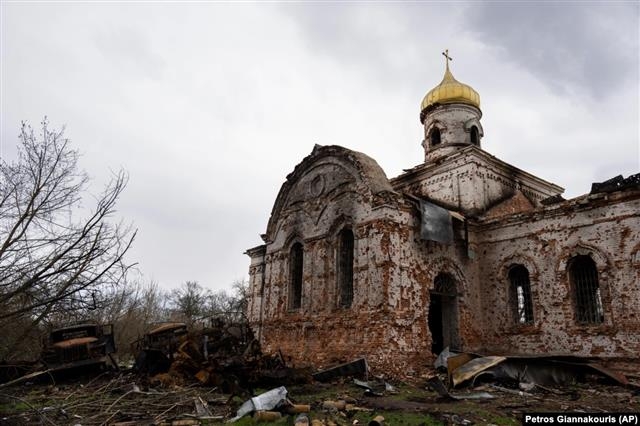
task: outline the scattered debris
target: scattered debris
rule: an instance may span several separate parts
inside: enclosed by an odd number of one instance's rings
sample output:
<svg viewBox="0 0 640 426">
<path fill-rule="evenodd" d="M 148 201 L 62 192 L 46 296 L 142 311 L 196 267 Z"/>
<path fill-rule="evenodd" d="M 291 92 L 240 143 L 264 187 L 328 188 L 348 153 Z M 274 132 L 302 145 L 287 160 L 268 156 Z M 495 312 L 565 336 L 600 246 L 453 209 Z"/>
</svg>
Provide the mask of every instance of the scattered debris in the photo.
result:
<svg viewBox="0 0 640 426">
<path fill-rule="evenodd" d="M 195 425 L 235 420 L 252 415 L 255 421 L 294 424 L 298 426 L 321 426 L 355 424 L 383 425 L 395 421 L 392 415 L 385 421 L 388 411 L 425 412 L 438 413 L 438 419 L 453 424 L 487 424 L 486 419 L 443 412 L 438 408 L 464 399 L 466 404 L 481 404 L 505 411 L 513 418 L 523 410 L 539 408 L 564 411 L 570 407 L 588 412 L 599 403 L 614 404 L 608 408 L 620 410 L 626 406 L 637 406 L 639 397 L 626 377 L 587 358 L 550 356 L 484 356 L 468 353 L 453 353 L 447 348 L 438 358 L 438 371 L 427 380 L 428 388 L 411 395 L 405 383 L 397 382 L 391 385 L 382 374 L 367 382 L 368 368 L 364 358 L 321 371 L 313 376 L 325 380 L 333 380 L 332 384 L 306 385 L 311 379 L 310 370 L 289 368 L 282 353 L 264 355 L 248 327 L 216 321 L 207 328 L 190 332 L 182 323 L 165 324 L 155 328 L 137 343 L 144 356 L 141 362 L 149 362 L 149 353 L 161 354 L 167 361 L 166 370 L 150 377 L 141 374 L 105 372 L 86 383 L 77 379 L 63 391 L 64 385 L 32 386 L 31 381 L 54 372 L 58 367 L 36 372 L 0 386 L 0 389 L 21 384 L 20 393 L 6 395 L 0 392 L 0 406 L 21 405 L 22 413 L 6 415 L 0 408 L 0 422 L 11 424 L 110 424 L 125 426 L 138 424 Z M 296 397 L 301 390 L 306 394 L 318 392 L 317 399 L 289 399 L 288 387 Z M 270 391 L 252 397 L 252 390 L 266 383 L 277 383 Z M 594 383 L 615 383 L 613 390 L 594 390 Z M 241 405 L 233 396 L 249 395 Z M 33 399 L 30 389 L 40 389 L 38 399 Z M 153 370 L 159 366 L 141 368 L 141 363 L 137 371 Z M 286 383 L 298 381 L 300 385 L 292 388 Z M 72 336 L 66 341 L 93 336 Z M 343 389 L 328 395 L 326 389 Z M 349 375 L 356 376 L 351 380 L 344 380 Z M 579 386 L 585 380 L 590 386 Z M 75 347 L 76 340 L 67 347 Z"/>
<path fill-rule="evenodd" d="M 341 411 L 345 410 L 346 406 L 346 401 L 342 400 L 335 401 L 331 400 L 327 400 L 322 403 L 322 409 L 323 409 L 327 411 Z"/>
<path fill-rule="evenodd" d="M 321 382 L 327 382 L 335 378 L 347 376 L 355 376 L 362 377 L 366 380 L 368 377 L 368 372 L 369 370 L 367 362 L 365 358 L 360 358 L 350 362 L 342 364 L 317 372 L 312 375 L 314 380 Z"/>
<path fill-rule="evenodd" d="M 268 411 L 285 405 L 287 401 L 287 391 L 285 387 L 278 387 L 248 400 L 238 409 L 236 417 L 232 418 L 229 422 L 234 422 L 247 415 L 253 412 Z"/>
<path fill-rule="evenodd" d="M 454 388 L 470 380 L 474 383 L 478 379 L 488 377 L 494 380 L 510 380 L 526 391 L 532 390 L 535 386 L 556 385 L 565 385 L 581 381 L 589 374 L 606 378 L 624 386 L 631 385 L 623 374 L 611 370 L 587 358 L 570 356 L 483 356 L 468 353 L 454 354 L 447 347 L 438 357 L 435 364 L 441 369 L 446 365 L 449 385 Z"/>
<path fill-rule="evenodd" d="M 502 392 L 523 397 L 529 397 L 538 398 L 531 394 L 531 393 L 520 390 L 511 389 L 500 386 L 493 384 L 488 385 L 492 388 Z"/>
<path fill-rule="evenodd" d="M 383 426 L 385 423 L 385 419 L 383 416 L 379 415 L 375 417 L 369 422 L 369 426 Z"/>
<path fill-rule="evenodd" d="M 21 377 L 28 373 L 33 371 L 36 366 L 37 362 L 33 361 L 12 361 L 8 362 L 0 362 L 0 384 L 12 381 Z"/>
<path fill-rule="evenodd" d="M 396 388 L 392 385 L 386 382 L 384 382 L 385 390 L 385 392 L 392 394 L 397 394 L 398 392 Z"/>
<path fill-rule="evenodd" d="M 449 348 L 447 345 L 440 353 L 436 358 L 435 362 L 434 363 L 434 367 L 437 369 L 447 368 L 447 362 L 448 358 L 455 354 L 451 353 Z"/>
<path fill-rule="evenodd" d="M 212 414 L 208 407 L 208 403 L 205 401 L 199 396 L 198 397 L 194 399 L 195 412 L 196 412 L 197 417 L 201 419 L 206 418 L 211 418 Z"/>
<path fill-rule="evenodd" d="M 293 404 L 285 407 L 284 410 L 287 414 L 296 414 L 309 413 L 311 410 L 311 406 L 308 404 Z"/>
<path fill-rule="evenodd" d="M 274 411 L 258 411 L 254 413 L 253 419 L 257 421 L 265 421 L 270 422 L 278 420 L 282 418 L 282 414 L 280 412 Z"/>
<path fill-rule="evenodd" d="M 50 374 L 53 370 L 47 369 L 49 370 L 37 371 L 33 372 L 17 378 L 6 383 L 0 384 L 0 389 L 12 386 L 29 381 L 29 380 L 34 379 L 47 374 Z"/>
<path fill-rule="evenodd" d="M 452 386 L 454 387 L 467 380 L 471 379 L 486 370 L 506 360 L 508 358 L 501 356 L 489 356 L 487 357 L 474 358 L 455 369 L 451 372 L 452 382 Z"/>
<path fill-rule="evenodd" d="M 273 388 L 271 404 L 263 404 L 266 394 L 257 396 L 246 415 L 262 419 L 280 417 L 275 423 L 303 426 L 344 426 L 352 424 L 368 425 L 382 415 L 385 419 L 383 424 L 421 424 L 429 415 L 434 423 L 457 424 L 514 424 L 518 422 L 523 411 L 623 411 L 640 407 L 640 397 L 633 389 L 607 383 L 593 373 L 585 377 L 587 383 L 573 383 L 570 388 L 554 388 L 537 385 L 529 391 L 519 390 L 519 383 L 512 380 L 492 379 L 492 383 L 483 383 L 473 388 L 471 380 L 464 382 L 468 389 L 448 390 L 445 384 L 447 373 L 441 373 L 429 383 L 440 385 L 427 388 L 409 383 L 393 383 L 397 394 L 373 398 L 363 395 L 363 388 L 351 380 L 336 379 L 333 384 L 296 385 Z M 239 408 L 254 398 L 247 398 L 243 405 L 237 398 L 231 399 L 217 387 L 201 386 L 196 383 L 168 388 L 150 386 L 145 377 L 138 374 L 106 372 L 95 378 L 85 377 L 49 385 L 33 383 L 15 387 L 5 394 L 0 389 L 0 424 L 65 424 L 134 426 L 140 424 L 155 424 L 163 426 L 182 425 L 217 424 L 237 416 Z M 373 390 L 385 386 L 383 381 L 372 381 L 366 382 Z M 249 423 L 253 422 L 252 418 L 244 418 Z M 257 404 L 262 410 L 255 410 Z"/>
<path fill-rule="evenodd" d="M 590 194 L 613 192 L 625 189 L 635 189 L 640 188 L 640 173 L 637 174 L 628 176 L 629 177 L 625 178 L 621 175 L 619 175 L 603 182 L 598 183 L 596 182 L 592 183 Z"/>
<path fill-rule="evenodd" d="M 597 363 L 575 357 L 559 357 L 546 356 L 542 357 L 508 357 L 506 361 L 497 366 L 491 373 L 495 379 L 508 379 L 518 382 L 551 386 L 555 385 L 564 386 L 580 381 L 584 381 L 586 375 L 591 374 L 608 379 L 624 386 L 630 385 L 628 381 L 624 375 L 612 371 Z"/>
<path fill-rule="evenodd" d="M 255 387 L 264 387 L 311 382 L 311 370 L 307 368 L 292 368 L 287 366 L 281 353 L 273 355 L 263 355 L 259 345 L 250 328 L 245 324 L 228 323 L 217 318 L 211 321 L 210 327 L 189 332 L 183 323 L 170 323 L 159 326 L 135 343 L 140 351 L 137 357 L 136 370 L 149 375 L 152 381 L 166 387 L 185 384 L 195 380 L 202 385 L 219 387 L 223 392 L 235 395 L 252 394 Z"/>
<path fill-rule="evenodd" d="M 301 415 L 297 416 L 294 422 L 294 426 L 308 426 L 310 425 L 310 421 L 308 416 L 305 414 L 299 414 Z"/>
<path fill-rule="evenodd" d="M 394 387 L 385 382 L 381 383 L 376 386 L 372 385 L 368 382 L 358 380 L 354 378 L 354 383 L 355 385 L 365 389 L 365 396 L 383 396 L 388 386 L 391 390 Z"/>
<path fill-rule="evenodd" d="M 443 382 L 437 376 L 433 376 L 427 381 L 427 385 L 439 395 L 443 398 L 454 400 L 482 399 L 491 399 L 496 398 L 487 392 L 479 392 L 463 394 L 458 394 L 454 395 L 447 390 Z"/>
</svg>

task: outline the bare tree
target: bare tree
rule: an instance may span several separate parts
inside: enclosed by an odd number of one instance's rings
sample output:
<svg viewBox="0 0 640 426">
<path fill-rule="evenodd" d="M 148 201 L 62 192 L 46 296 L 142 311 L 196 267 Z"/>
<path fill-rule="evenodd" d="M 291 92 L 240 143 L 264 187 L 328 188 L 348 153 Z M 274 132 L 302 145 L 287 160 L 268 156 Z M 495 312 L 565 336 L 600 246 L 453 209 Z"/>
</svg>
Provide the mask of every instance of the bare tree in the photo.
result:
<svg viewBox="0 0 640 426">
<path fill-rule="evenodd" d="M 239 280 L 232 283 L 230 294 L 227 290 L 219 290 L 215 292 L 208 292 L 206 298 L 206 304 L 204 313 L 208 317 L 215 317 L 223 319 L 228 322 L 236 323 L 245 321 L 246 299 L 246 290 L 247 288 L 245 280 Z"/>
<path fill-rule="evenodd" d="M 240 280 L 237 280 L 232 283 L 232 311 L 235 312 L 238 319 L 246 320 L 246 316 L 248 305 L 248 301 L 249 287 L 248 282 L 244 279 Z"/>
<path fill-rule="evenodd" d="M 205 314 L 205 305 L 209 292 L 202 287 L 197 281 L 187 281 L 178 289 L 174 289 L 171 293 L 170 298 L 170 302 L 173 312 L 182 320 L 191 325 Z"/>
<path fill-rule="evenodd" d="M 145 334 L 150 325 L 163 321 L 167 319 L 166 304 L 168 295 L 160 289 L 156 282 L 144 282 L 140 276 L 138 279 L 128 279 L 126 284 L 117 288 L 109 289 L 108 293 L 101 296 L 109 299 L 110 303 L 104 306 L 98 311 L 91 312 L 91 317 L 102 323 L 109 323 L 114 325 L 115 342 L 118 349 L 118 356 L 121 360 L 132 356 L 132 343 Z"/>
<path fill-rule="evenodd" d="M 182 320 L 192 325 L 197 321 L 204 320 L 208 321 L 209 318 L 219 318 L 229 322 L 239 322 L 243 321 L 246 308 L 247 285 L 245 280 L 237 281 L 232 284 L 232 292 L 230 293 L 225 290 L 219 290 L 214 292 L 201 286 L 198 282 L 192 281 L 185 282 L 179 289 L 175 289 L 171 292 L 170 301 L 175 318 Z"/>
<path fill-rule="evenodd" d="M 14 336 L 14 342 L 5 341 L 6 346 L 0 348 L 0 357 L 48 316 L 69 311 L 96 308 L 102 301 L 97 290 L 103 286 L 119 286 L 123 281 L 129 266 L 122 260 L 135 238 L 135 231 L 121 224 L 112 224 L 108 220 L 115 210 L 116 201 L 126 186 L 128 176 L 121 170 L 95 199 L 95 206 L 87 213 L 81 209 L 81 202 L 87 193 L 88 177 L 78 166 L 78 152 L 71 148 L 62 131 L 50 130 L 45 117 L 38 138 L 29 125 L 22 123 L 17 161 L 10 163 L 0 159 L 0 331 L 17 321 L 31 325 Z"/>
</svg>

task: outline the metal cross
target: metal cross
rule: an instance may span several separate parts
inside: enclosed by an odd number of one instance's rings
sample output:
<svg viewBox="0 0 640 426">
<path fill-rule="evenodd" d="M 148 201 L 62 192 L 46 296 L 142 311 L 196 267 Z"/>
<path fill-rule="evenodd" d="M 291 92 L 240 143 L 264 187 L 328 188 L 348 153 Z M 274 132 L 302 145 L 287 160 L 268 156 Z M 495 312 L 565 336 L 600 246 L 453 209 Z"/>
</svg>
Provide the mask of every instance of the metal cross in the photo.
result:
<svg viewBox="0 0 640 426">
<path fill-rule="evenodd" d="M 445 56 L 446 60 L 446 65 L 448 69 L 448 63 L 454 59 L 450 57 L 448 53 L 448 49 L 441 53 Z"/>
</svg>

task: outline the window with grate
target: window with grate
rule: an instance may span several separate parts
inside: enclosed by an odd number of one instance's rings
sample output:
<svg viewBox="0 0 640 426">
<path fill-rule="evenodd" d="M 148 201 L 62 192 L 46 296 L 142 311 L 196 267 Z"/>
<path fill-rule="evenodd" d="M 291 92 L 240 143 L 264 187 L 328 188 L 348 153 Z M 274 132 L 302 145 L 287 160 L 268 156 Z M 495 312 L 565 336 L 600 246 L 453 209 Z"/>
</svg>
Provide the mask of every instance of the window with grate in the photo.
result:
<svg viewBox="0 0 640 426">
<path fill-rule="evenodd" d="M 441 273 L 436 276 L 434 283 L 434 290 L 436 294 L 448 296 L 456 296 L 456 287 L 455 282 L 453 278 L 450 274 L 445 273 Z"/>
<path fill-rule="evenodd" d="M 576 316 L 578 323 L 585 324 L 601 324 L 604 320 L 604 313 L 598 279 L 598 272 L 595 263 L 591 257 L 586 255 L 579 255 L 570 260 L 569 274 L 575 296 L 574 298 L 576 306 Z"/>
<path fill-rule="evenodd" d="M 289 309 L 299 309 L 301 306 L 303 274 L 303 247 L 301 243 L 295 243 L 292 247 L 290 251 L 289 261 L 290 273 Z"/>
<path fill-rule="evenodd" d="M 432 147 L 441 143 L 441 135 L 440 130 L 436 127 L 434 127 L 431 132 L 430 136 L 430 140 Z"/>
<path fill-rule="evenodd" d="M 514 309 L 515 321 L 520 324 L 533 324 L 533 306 L 530 285 L 529 273 L 526 267 L 522 265 L 514 265 L 509 271 L 509 280 L 511 284 L 511 298 Z"/>
<path fill-rule="evenodd" d="M 351 306 L 353 299 L 353 275 L 354 253 L 354 235 L 351 229 L 343 229 L 339 235 L 338 260 L 337 264 L 338 268 L 337 274 L 338 276 L 338 284 L 340 295 L 340 305 L 343 307 L 347 307 Z"/>
</svg>

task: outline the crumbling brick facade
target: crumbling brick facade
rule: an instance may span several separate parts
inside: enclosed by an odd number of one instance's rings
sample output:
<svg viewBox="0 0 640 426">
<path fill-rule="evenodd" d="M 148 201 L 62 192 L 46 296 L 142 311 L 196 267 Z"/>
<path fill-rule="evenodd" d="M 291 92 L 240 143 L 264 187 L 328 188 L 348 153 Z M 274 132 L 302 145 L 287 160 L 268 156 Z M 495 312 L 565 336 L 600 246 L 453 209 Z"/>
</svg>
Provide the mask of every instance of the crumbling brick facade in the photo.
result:
<svg viewBox="0 0 640 426">
<path fill-rule="evenodd" d="M 427 104 L 421 115 L 425 129 L 426 162 L 390 180 L 376 162 L 366 155 L 337 146 L 316 146 L 286 179 L 275 202 L 262 245 L 246 251 L 251 258 L 248 316 L 266 351 L 279 350 L 299 362 L 321 366 L 365 356 L 372 367 L 396 375 L 416 374 L 427 368 L 434 355 L 447 346 L 460 350 L 488 353 L 530 355 L 555 354 L 637 359 L 640 347 L 640 184 L 633 184 L 564 201 L 560 196 L 563 189 L 495 158 L 481 149 L 480 111 L 476 103 L 457 99 L 450 104 Z M 451 214 L 452 241 L 432 241 L 423 237 L 424 218 L 419 208 L 422 199 Z M 351 252 L 345 268 L 345 237 Z"/>
</svg>

